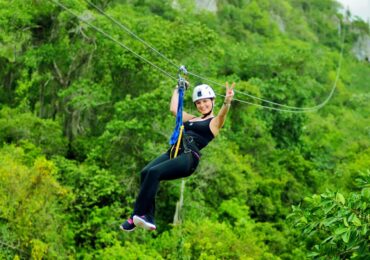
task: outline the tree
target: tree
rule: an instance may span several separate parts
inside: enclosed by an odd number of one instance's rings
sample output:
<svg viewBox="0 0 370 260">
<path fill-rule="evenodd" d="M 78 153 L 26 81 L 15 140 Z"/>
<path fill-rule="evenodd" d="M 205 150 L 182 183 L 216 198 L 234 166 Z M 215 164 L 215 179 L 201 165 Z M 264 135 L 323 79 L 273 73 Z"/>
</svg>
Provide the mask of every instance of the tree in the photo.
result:
<svg viewBox="0 0 370 260">
<path fill-rule="evenodd" d="M 68 204 L 70 194 L 68 190 L 60 185 L 55 179 L 56 169 L 55 165 L 41 156 L 30 160 L 21 148 L 17 148 L 12 145 L 7 145 L 0 149 L 0 237 L 1 247 L 5 246 L 7 250 L 0 251 L 0 256 L 7 258 L 19 255 L 22 257 L 31 257 L 35 259 L 62 257 L 66 257 L 71 251 L 73 244 L 71 239 L 73 236 L 68 227 L 63 211 Z"/>
</svg>

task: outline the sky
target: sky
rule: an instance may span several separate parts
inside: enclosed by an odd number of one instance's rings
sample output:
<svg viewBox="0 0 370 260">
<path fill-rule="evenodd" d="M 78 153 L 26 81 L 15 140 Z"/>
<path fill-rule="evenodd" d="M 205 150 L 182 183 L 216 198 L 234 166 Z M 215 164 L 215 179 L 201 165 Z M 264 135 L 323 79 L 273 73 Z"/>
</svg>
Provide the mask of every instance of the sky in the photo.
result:
<svg viewBox="0 0 370 260">
<path fill-rule="evenodd" d="M 340 3 L 347 9 L 348 6 L 350 11 L 353 18 L 354 16 L 358 16 L 361 18 L 365 21 L 370 21 L 370 0 L 336 0 Z"/>
</svg>

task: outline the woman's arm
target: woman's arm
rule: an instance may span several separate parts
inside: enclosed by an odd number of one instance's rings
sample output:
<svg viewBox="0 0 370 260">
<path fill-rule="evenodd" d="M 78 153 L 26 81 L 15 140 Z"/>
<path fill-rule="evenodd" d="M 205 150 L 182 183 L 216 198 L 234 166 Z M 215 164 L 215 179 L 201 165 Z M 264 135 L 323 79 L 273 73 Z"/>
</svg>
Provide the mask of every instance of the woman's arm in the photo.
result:
<svg viewBox="0 0 370 260">
<path fill-rule="evenodd" d="M 210 128 L 215 137 L 224 124 L 226 119 L 227 114 L 231 105 L 231 101 L 232 101 L 234 95 L 234 91 L 233 90 L 235 86 L 235 82 L 234 84 L 233 82 L 230 88 L 228 82 L 226 82 L 226 94 L 224 102 L 219 112 L 216 117 L 212 120 L 210 124 Z"/>
<path fill-rule="evenodd" d="M 178 100 L 179 95 L 177 85 L 173 92 L 170 105 L 170 110 L 172 114 L 176 117 L 177 116 Z M 195 117 L 194 115 L 188 114 L 188 113 L 183 111 L 183 122 L 185 122 Z"/>
<path fill-rule="evenodd" d="M 179 95 L 177 85 L 176 87 L 173 91 L 172 97 L 171 98 L 170 109 L 171 113 L 175 116 L 177 115 L 178 101 L 178 99 Z"/>
</svg>

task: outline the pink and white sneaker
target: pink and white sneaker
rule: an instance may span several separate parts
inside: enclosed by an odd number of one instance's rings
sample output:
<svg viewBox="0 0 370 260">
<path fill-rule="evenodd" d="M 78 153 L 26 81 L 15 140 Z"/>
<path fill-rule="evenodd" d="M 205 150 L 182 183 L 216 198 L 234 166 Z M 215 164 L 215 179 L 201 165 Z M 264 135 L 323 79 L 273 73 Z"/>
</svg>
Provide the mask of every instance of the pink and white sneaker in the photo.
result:
<svg viewBox="0 0 370 260">
<path fill-rule="evenodd" d="M 125 221 L 125 222 L 120 225 L 120 229 L 127 232 L 131 232 L 131 231 L 135 230 L 136 227 L 133 221 L 132 217 L 131 217 Z"/>
<path fill-rule="evenodd" d="M 141 227 L 147 230 L 156 230 L 156 227 L 154 223 L 154 218 L 148 215 L 139 216 L 135 215 L 134 214 L 133 221 L 135 226 Z"/>
</svg>

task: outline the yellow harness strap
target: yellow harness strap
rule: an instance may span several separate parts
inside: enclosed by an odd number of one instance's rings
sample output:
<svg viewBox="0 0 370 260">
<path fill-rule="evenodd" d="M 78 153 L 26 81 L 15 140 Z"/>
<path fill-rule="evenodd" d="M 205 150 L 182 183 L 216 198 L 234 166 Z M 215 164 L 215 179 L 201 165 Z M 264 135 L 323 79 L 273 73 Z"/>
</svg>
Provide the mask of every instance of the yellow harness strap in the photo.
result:
<svg viewBox="0 0 370 260">
<path fill-rule="evenodd" d="M 172 158 L 171 156 L 171 159 L 174 158 L 178 157 L 177 156 L 180 145 L 182 138 L 183 130 L 184 126 L 182 125 L 181 124 L 179 136 L 176 144 L 176 149 L 174 154 Z M 172 146 L 171 151 L 170 155 L 171 154 L 172 156 L 172 151 L 175 146 Z"/>
</svg>

